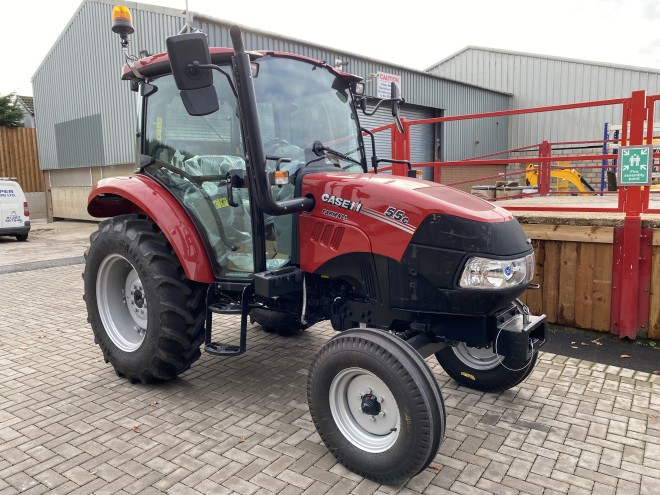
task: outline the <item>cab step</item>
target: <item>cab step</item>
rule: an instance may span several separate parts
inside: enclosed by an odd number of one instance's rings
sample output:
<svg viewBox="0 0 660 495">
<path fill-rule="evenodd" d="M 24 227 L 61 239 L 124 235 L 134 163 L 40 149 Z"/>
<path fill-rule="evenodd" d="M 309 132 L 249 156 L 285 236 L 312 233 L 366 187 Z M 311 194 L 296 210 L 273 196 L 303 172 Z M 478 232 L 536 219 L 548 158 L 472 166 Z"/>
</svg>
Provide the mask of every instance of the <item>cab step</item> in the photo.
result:
<svg viewBox="0 0 660 495">
<path fill-rule="evenodd" d="M 211 285 L 207 294 L 207 303 L 204 351 L 215 356 L 234 357 L 242 354 L 246 351 L 247 319 L 249 313 L 252 306 L 252 299 L 254 295 L 254 288 L 252 284 L 247 284 L 242 286 L 241 303 L 224 300 L 218 301 L 222 293 L 222 288 Z M 212 314 L 241 314 L 240 333 L 240 344 L 238 345 L 212 341 Z M 233 289 L 238 288 L 233 286 Z"/>
<path fill-rule="evenodd" d="M 237 356 L 245 352 L 245 346 L 236 345 L 217 342 L 211 342 L 206 344 L 204 348 L 207 353 L 217 356 L 227 356 L 225 357 Z"/>
<path fill-rule="evenodd" d="M 212 304 L 208 306 L 208 310 L 212 313 L 228 315 L 235 314 L 241 314 L 242 310 L 240 304 L 236 303 L 215 303 L 217 304 Z"/>
</svg>

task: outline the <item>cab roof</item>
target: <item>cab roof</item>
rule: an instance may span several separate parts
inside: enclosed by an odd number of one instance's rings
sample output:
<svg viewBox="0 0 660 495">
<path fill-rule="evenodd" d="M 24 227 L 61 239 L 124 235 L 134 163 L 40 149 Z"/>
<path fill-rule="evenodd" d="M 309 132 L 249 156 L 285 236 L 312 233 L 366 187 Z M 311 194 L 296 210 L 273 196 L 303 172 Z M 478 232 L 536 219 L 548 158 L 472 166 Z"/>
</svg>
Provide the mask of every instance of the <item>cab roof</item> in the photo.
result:
<svg viewBox="0 0 660 495">
<path fill-rule="evenodd" d="M 127 64 L 123 64 L 121 80 L 141 80 L 135 75 L 134 70 L 146 78 L 151 78 L 170 73 L 171 69 L 167 52 L 163 52 L 158 54 L 138 59 L 132 63 L 133 69 Z M 297 59 L 297 60 L 304 61 L 323 68 L 336 75 L 351 81 L 362 81 L 361 77 L 338 70 L 325 62 L 308 57 L 286 52 L 274 51 L 249 51 L 248 53 L 252 61 L 264 56 L 270 56 Z M 234 53 L 233 48 L 215 47 L 209 48 L 212 64 L 222 65 L 230 63 Z"/>
</svg>

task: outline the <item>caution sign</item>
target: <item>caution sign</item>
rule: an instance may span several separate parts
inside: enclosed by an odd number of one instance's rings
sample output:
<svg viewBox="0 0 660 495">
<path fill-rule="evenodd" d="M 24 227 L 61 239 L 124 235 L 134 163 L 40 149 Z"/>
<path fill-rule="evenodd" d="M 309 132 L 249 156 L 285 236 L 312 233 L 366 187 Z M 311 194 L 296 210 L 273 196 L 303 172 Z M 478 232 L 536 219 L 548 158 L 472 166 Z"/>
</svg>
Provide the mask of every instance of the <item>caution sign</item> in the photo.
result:
<svg viewBox="0 0 660 495">
<path fill-rule="evenodd" d="M 653 162 L 653 150 L 651 145 L 645 145 L 641 146 L 629 146 L 621 147 L 619 153 L 619 161 L 617 178 L 619 186 L 638 185 L 651 185 Z"/>
<path fill-rule="evenodd" d="M 401 93 L 401 77 L 397 75 L 383 72 L 377 72 L 377 92 L 376 96 L 380 99 L 387 99 L 391 98 L 391 84 L 394 83 L 398 88 L 400 95 Z"/>
</svg>

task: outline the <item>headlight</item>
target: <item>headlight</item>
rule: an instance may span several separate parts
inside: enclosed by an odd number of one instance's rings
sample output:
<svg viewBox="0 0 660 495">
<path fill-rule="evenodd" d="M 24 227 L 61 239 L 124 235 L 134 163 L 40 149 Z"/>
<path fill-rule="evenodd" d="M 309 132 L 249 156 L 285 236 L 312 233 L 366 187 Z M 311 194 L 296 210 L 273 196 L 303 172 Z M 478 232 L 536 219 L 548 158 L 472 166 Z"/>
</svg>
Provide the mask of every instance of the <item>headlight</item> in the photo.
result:
<svg viewBox="0 0 660 495">
<path fill-rule="evenodd" d="M 533 252 L 528 255 L 521 258 L 510 260 L 502 260 L 478 257 L 472 257 L 467 262 L 460 278 L 459 286 L 463 288 L 482 289 L 509 289 L 524 284 L 530 283 L 534 275 L 535 260 Z"/>
</svg>

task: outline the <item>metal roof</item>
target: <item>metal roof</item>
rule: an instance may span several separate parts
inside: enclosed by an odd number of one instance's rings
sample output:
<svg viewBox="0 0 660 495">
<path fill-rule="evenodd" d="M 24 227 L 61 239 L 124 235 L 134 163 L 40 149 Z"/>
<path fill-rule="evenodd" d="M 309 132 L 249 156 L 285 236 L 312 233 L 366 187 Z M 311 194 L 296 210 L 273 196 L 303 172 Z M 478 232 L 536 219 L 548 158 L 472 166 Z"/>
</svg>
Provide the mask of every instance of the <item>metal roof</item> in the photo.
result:
<svg viewBox="0 0 660 495">
<path fill-rule="evenodd" d="M 557 61 L 602 67 L 629 70 L 633 70 L 656 73 L 660 74 L 660 69 L 656 69 L 652 68 L 626 65 L 595 61 L 547 55 L 527 52 L 523 52 L 470 45 L 454 53 L 425 69 L 425 71 L 429 71 L 466 52 L 472 50 L 483 51 L 498 54 L 514 55 L 553 61 Z"/>
</svg>

